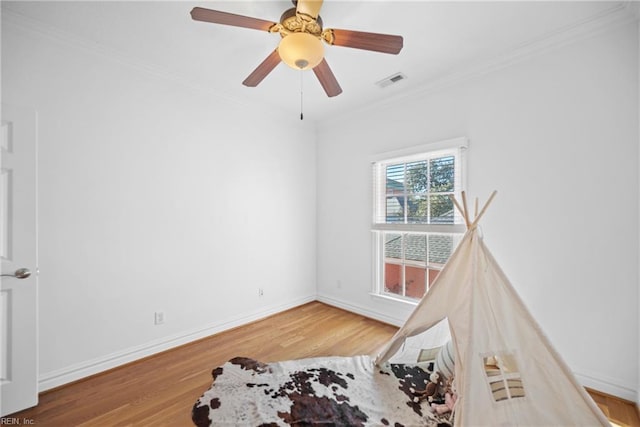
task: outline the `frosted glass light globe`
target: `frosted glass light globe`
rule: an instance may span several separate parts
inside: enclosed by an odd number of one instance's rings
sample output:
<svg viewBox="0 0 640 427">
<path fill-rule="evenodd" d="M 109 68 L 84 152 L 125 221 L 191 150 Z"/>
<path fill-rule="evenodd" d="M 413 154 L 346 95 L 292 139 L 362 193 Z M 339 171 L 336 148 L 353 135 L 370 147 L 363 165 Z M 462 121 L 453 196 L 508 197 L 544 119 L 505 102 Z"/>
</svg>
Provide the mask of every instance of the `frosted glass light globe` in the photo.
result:
<svg viewBox="0 0 640 427">
<path fill-rule="evenodd" d="M 322 60 L 324 56 L 324 47 L 320 39 L 308 33 L 301 33 L 291 33 L 282 38 L 278 47 L 278 52 L 282 61 L 292 68 L 299 70 L 304 70 L 311 69 L 318 65 Z"/>
</svg>

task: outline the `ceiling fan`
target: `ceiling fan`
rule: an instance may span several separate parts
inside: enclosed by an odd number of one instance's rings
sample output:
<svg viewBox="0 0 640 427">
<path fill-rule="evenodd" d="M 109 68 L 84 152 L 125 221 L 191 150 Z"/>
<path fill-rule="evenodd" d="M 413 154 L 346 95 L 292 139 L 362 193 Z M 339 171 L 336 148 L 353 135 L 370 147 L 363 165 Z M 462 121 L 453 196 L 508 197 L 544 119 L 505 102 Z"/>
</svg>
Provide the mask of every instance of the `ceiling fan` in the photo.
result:
<svg viewBox="0 0 640 427">
<path fill-rule="evenodd" d="M 242 82 L 244 86 L 255 87 L 282 61 L 294 69 L 301 70 L 312 69 L 328 96 L 332 97 L 340 94 L 342 89 L 324 57 L 323 41 L 330 45 L 348 47 L 391 54 L 398 54 L 404 45 L 402 36 L 339 29 L 324 29 L 319 12 L 323 4 L 323 0 L 292 0 L 294 6 L 283 13 L 279 23 L 215 10 L 196 7 L 190 12 L 193 20 L 266 31 L 280 34 L 281 40 L 277 48 Z"/>
</svg>

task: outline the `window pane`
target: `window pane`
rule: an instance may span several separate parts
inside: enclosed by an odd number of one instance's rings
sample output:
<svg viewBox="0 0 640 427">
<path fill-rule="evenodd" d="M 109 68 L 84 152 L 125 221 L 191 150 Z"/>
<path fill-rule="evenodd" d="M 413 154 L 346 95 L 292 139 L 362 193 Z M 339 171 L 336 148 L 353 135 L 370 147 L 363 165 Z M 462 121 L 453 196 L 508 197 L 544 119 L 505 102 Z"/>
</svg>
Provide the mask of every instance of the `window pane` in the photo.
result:
<svg viewBox="0 0 640 427">
<path fill-rule="evenodd" d="M 414 234 L 406 234 L 405 237 L 405 259 L 425 263 L 426 259 L 427 237 L 426 235 Z"/>
<path fill-rule="evenodd" d="M 418 299 L 422 298 L 426 290 L 425 275 L 425 269 L 420 267 L 406 266 L 405 269 L 405 274 L 406 290 L 405 296 Z"/>
<path fill-rule="evenodd" d="M 404 198 L 401 196 L 386 197 L 386 222 L 404 222 L 404 210 L 403 208 Z"/>
<path fill-rule="evenodd" d="M 394 258 L 400 260 L 402 259 L 402 235 L 394 233 L 385 233 L 385 241 L 384 258 Z"/>
<path fill-rule="evenodd" d="M 436 264 L 434 265 L 440 266 L 444 265 L 450 256 L 453 250 L 453 235 L 434 234 L 429 236 L 428 245 L 428 263 L 431 265 Z"/>
<path fill-rule="evenodd" d="M 408 208 L 407 223 L 428 223 L 428 210 L 427 197 L 423 196 L 415 195 L 409 195 L 407 205 L 408 203 Z"/>
<path fill-rule="evenodd" d="M 454 180 L 455 176 L 454 172 L 455 168 L 454 156 L 447 156 L 430 160 L 430 192 L 448 192 L 454 190 Z"/>
<path fill-rule="evenodd" d="M 431 223 L 442 224 L 454 224 L 454 207 L 453 202 L 449 199 L 448 195 L 436 195 L 434 196 L 430 196 L 430 213 Z"/>
<path fill-rule="evenodd" d="M 440 270 L 430 268 L 429 270 L 428 268 L 428 283 L 430 287 L 433 284 L 440 272 Z"/>
<path fill-rule="evenodd" d="M 403 294 L 402 279 L 402 266 L 395 264 L 385 263 L 384 268 L 384 282 L 385 292 L 392 293 L 392 294 L 401 295 Z"/>
<path fill-rule="evenodd" d="M 402 194 L 404 193 L 404 166 L 405 166 L 402 162 L 401 164 L 391 165 L 386 166 L 386 191 L 387 195 Z"/>
<path fill-rule="evenodd" d="M 406 186 L 408 192 L 417 193 L 425 193 L 429 190 L 428 183 L 428 169 L 426 161 L 410 162 L 406 164 Z"/>
</svg>

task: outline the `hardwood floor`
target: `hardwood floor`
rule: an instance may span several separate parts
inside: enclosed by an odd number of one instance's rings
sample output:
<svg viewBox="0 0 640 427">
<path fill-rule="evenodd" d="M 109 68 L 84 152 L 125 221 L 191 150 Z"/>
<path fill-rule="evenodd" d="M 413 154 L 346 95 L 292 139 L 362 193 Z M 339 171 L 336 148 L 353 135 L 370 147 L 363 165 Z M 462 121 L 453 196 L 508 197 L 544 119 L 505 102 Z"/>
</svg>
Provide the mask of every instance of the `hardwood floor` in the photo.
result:
<svg viewBox="0 0 640 427">
<path fill-rule="evenodd" d="M 41 394 L 39 406 L 10 416 L 22 420 L 31 420 L 38 426 L 98 426 L 191 426 L 190 411 L 195 401 L 211 384 L 211 370 L 235 356 L 244 356 L 267 362 L 272 361 L 334 355 L 347 356 L 372 353 L 394 334 L 397 328 L 317 302 L 313 302 L 270 317 L 112 370 Z M 610 419 L 618 425 L 640 427 L 640 419 L 634 405 L 606 395 L 590 391 L 596 402 Z"/>
<path fill-rule="evenodd" d="M 622 400 L 618 398 L 589 389 L 586 389 L 599 407 L 612 423 L 612 425 L 625 426 L 631 426 L 635 427 L 640 426 L 640 415 L 634 403 Z"/>
</svg>

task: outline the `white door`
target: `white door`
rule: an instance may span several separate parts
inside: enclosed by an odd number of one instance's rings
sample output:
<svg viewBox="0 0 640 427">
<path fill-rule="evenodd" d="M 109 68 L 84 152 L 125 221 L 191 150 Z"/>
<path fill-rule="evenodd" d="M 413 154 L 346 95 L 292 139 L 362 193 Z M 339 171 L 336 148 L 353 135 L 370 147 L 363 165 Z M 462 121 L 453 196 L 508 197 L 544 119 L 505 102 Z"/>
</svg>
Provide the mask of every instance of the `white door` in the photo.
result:
<svg viewBox="0 0 640 427">
<path fill-rule="evenodd" d="M 0 153 L 1 167 L 0 190 L 0 254 L 1 258 L 0 315 L 0 417 L 36 405 L 38 400 L 37 385 L 38 368 L 37 327 L 37 306 L 36 185 L 36 111 L 2 104 Z"/>
</svg>

